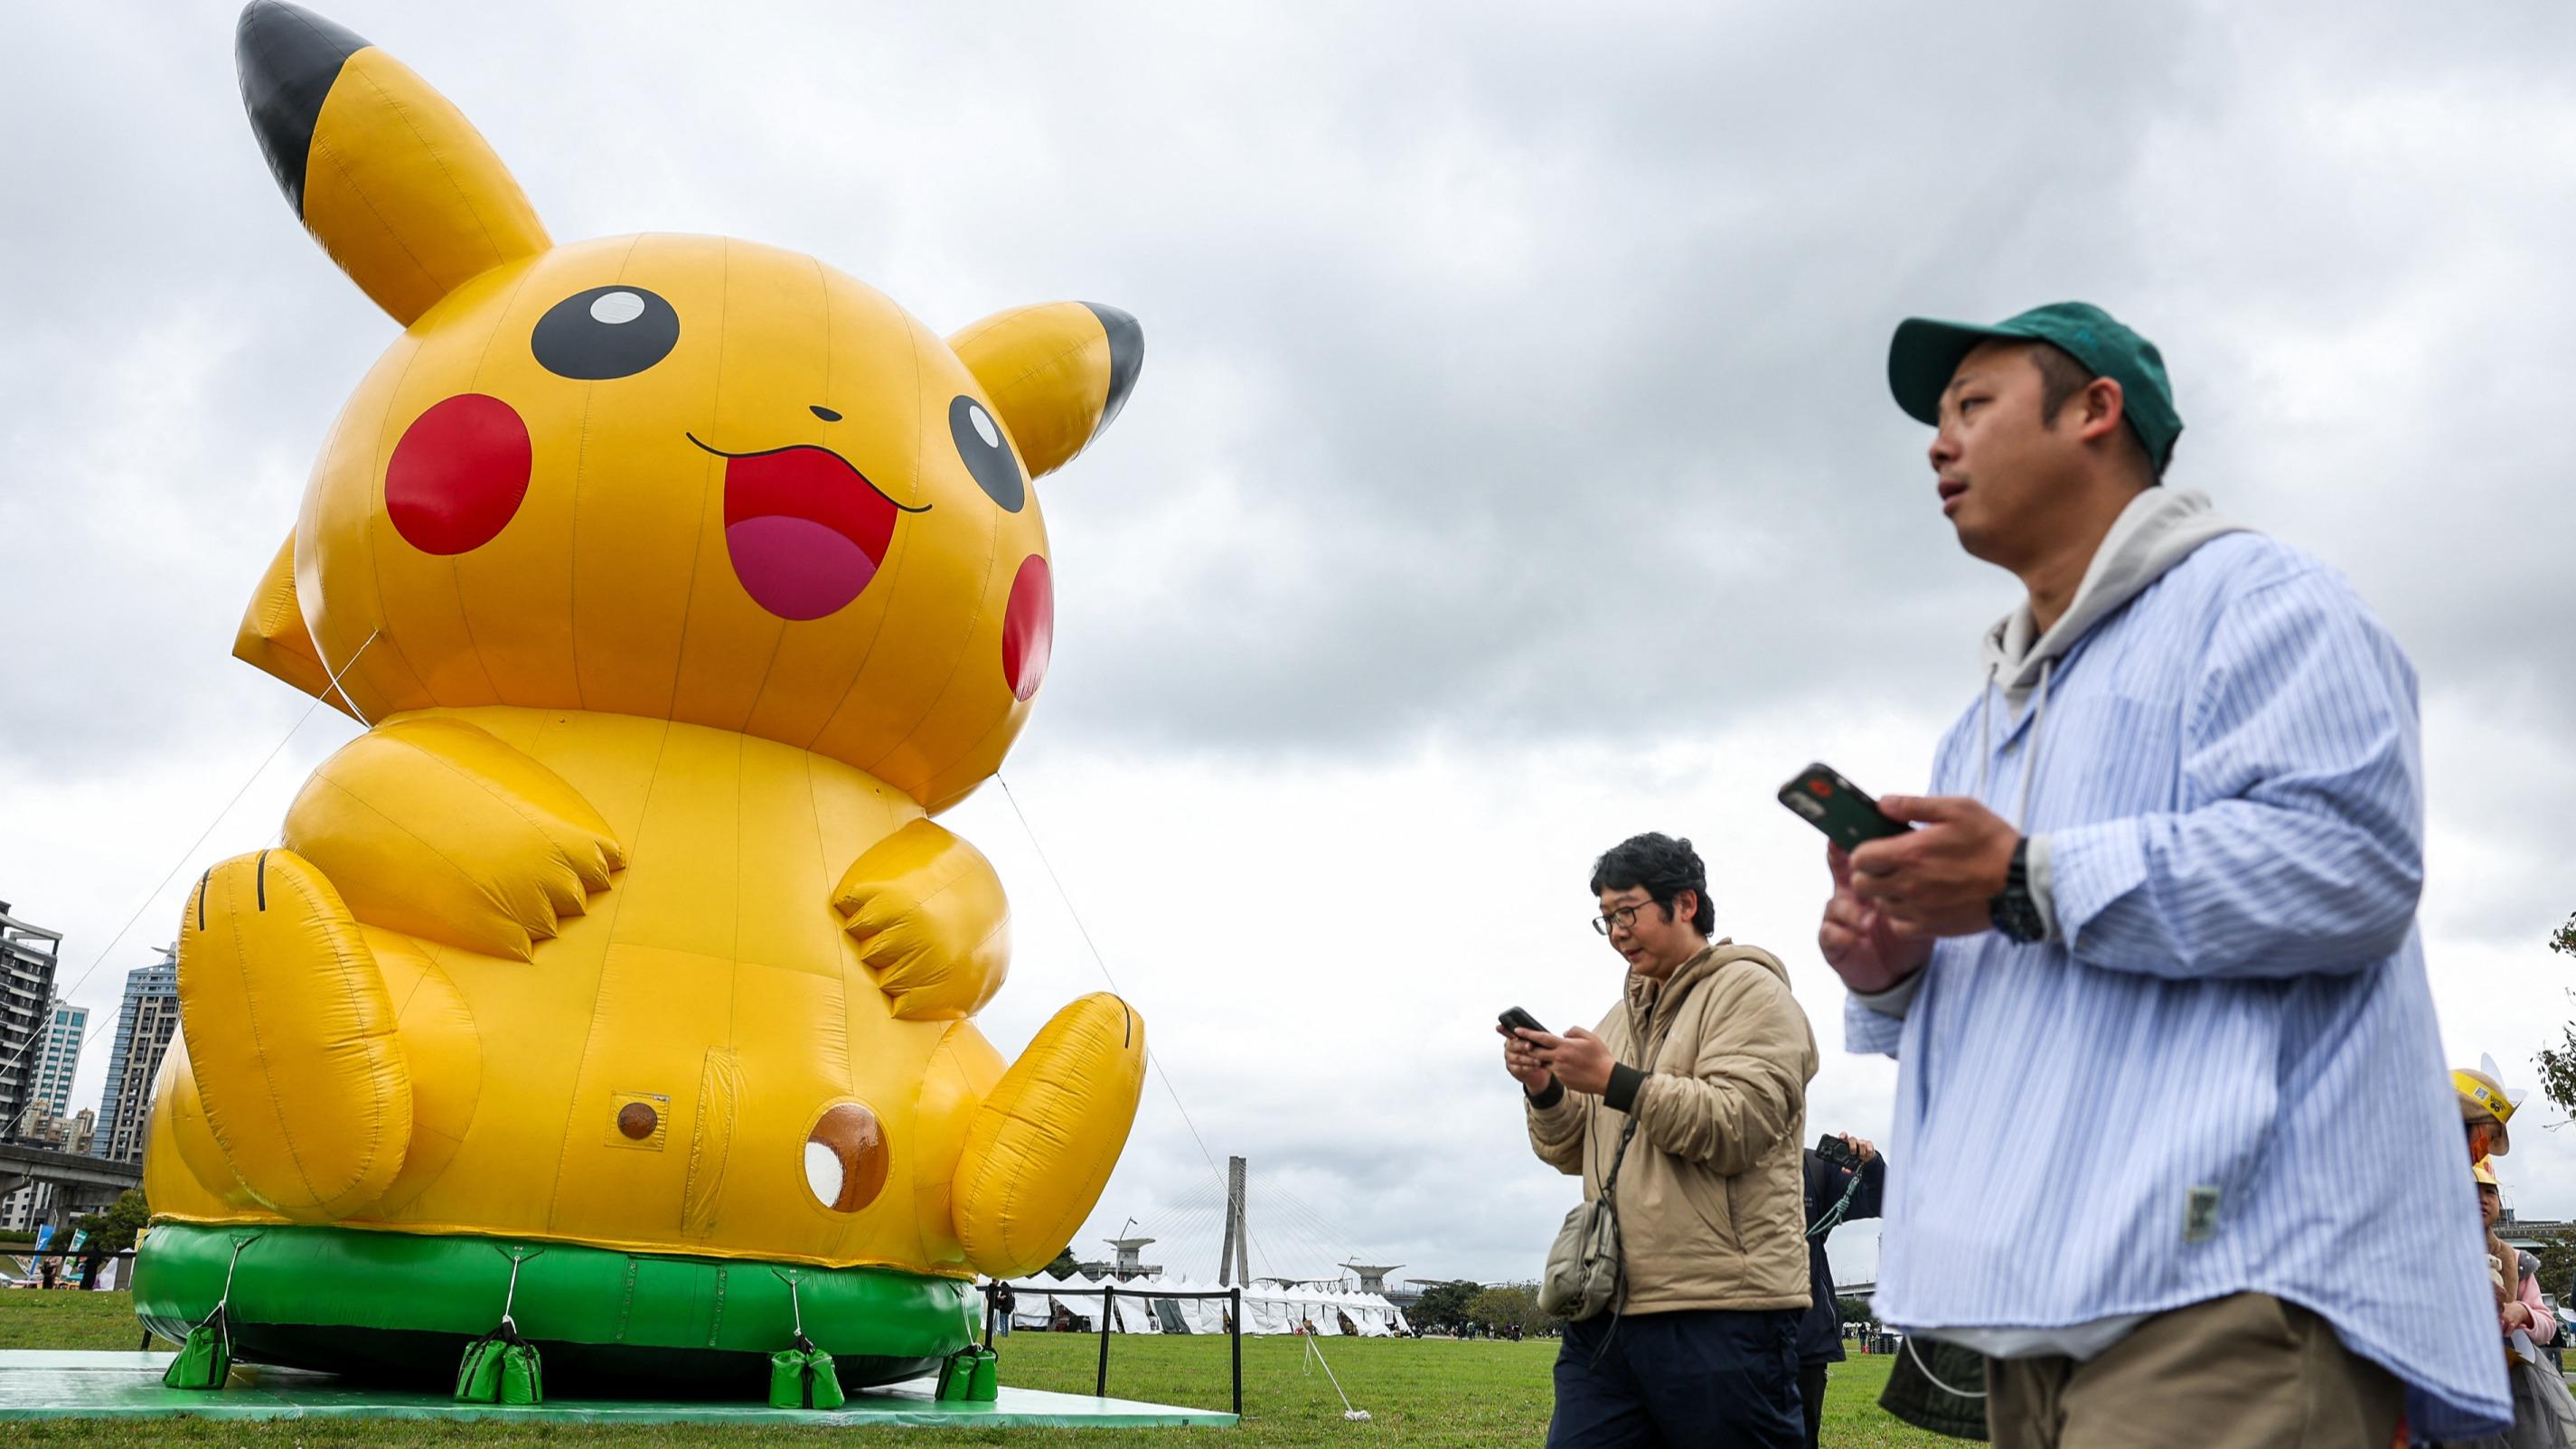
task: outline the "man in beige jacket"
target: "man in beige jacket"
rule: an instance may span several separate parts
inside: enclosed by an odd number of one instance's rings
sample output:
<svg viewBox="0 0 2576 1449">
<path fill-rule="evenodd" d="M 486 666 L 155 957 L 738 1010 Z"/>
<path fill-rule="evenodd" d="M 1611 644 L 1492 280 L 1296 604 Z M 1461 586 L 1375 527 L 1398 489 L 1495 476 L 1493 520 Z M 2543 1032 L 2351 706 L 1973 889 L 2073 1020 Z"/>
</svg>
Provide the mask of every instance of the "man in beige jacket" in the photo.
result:
<svg viewBox="0 0 2576 1449">
<path fill-rule="evenodd" d="M 1812 1033 L 1779 961 L 1762 950 L 1708 937 L 1715 923 L 1702 863 L 1686 841 L 1647 833 L 1602 855 L 1591 880 L 1601 913 L 1594 925 L 1628 963 L 1623 999 L 1593 1031 L 1504 1031 L 1506 1068 L 1523 1085 L 1531 1144 L 1543 1162 L 1582 1179 L 1587 1201 L 1612 1189 L 1623 1246 L 1622 1294 L 1612 1309 L 1568 1326 L 1555 1368 L 1556 1405 L 1547 1440 L 1552 1449 L 1708 1444 L 1790 1449 L 1802 1443 L 1796 1334 L 1810 1297 L 1801 1180 L 1805 1088 L 1819 1064 Z"/>
</svg>

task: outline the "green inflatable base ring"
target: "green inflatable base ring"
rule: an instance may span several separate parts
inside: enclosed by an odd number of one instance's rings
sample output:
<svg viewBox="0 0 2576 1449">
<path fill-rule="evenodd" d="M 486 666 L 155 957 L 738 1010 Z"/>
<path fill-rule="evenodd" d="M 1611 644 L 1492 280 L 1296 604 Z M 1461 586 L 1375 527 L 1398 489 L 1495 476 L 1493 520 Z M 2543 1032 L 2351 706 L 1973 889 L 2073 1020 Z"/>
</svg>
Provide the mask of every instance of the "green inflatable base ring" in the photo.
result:
<svg viewBox="0 0 2576 1449">
<path fill-rule="evenodd" d="M 785 1275 L 793 1275 L 805 1336 L 833 1356 L 840 1381 L 852 1389 L 917 1377 L 974 1340 L 977 1294 L 962 1281 L 877 1268 L 825 1268 L 631 1253 L 578 1245 L 291 1226 L 225 1227 L 163 1222 L 146 1234 L 135 1265 L 136 1314 L 152 1332 L 178 1340 L 222 1299 L 237 1240 L 250 1239 L 233 1270 L 228 1312 L 237 1358 L 249 1362 L 400 1379 L 452 1378 L 465 1343 L 495 1328 L 510 1290 L 511 1250 L 522 1255 L 511 1313 L 521 1334 L 540 1345 L 550 1385 L 602 1387 L 642 1379 L 721 1391 L 766 1379 L 769 1353 L 790 1346 L 798 1324 Z"/>
</svg>

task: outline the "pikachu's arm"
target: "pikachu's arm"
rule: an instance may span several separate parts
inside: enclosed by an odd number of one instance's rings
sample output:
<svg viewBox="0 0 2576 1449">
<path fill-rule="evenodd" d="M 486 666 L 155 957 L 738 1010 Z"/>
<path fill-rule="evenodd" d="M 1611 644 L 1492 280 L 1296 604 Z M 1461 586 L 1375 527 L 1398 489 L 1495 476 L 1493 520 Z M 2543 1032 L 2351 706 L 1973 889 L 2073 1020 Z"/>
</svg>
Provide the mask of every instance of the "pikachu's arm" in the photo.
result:
<svg viewBox="0 0 2576 1449">
<path fill-rule="evenodd" d="M 326 875 L 353 916 L 367 924 L 491 955 L 532 960 L 535 942 L 555 936 L 561 918 L 584 914 L 589 894 L 608 889 L 625 851 L 593 807 L 563 779 L 529 756 L 470 723 L 435 717 L 408 717 L 386 722 L 342 749 L 316 771 L 288 812 L 283 842 Z"/>
<path fill-rule="evenodd" d="M 1096 992 L 1065 1007 L 1048 1023 L 975 1110 L 951 1183 L 950 1198 L 955 1236 L 972 1267 L 995 1278 L 1018 1277 L 1043 1267 L 1076 1232 L 1096 1204 L 1125 1144 L 1139 1102 L 1146 1063 L 1144 1024 L 1130 1006 L 1114 995 Z"/>
<path fill-rule="evenodd" d="M 1000 881 L 986 858 L 975 848 L 929 820 L 915 820 L 876 844 L 848 868 L 834 891 L 832 902 L 899 1019 L 934 1020 L 970 1017 L 993 997 L 1006 978 L 1009 958 L 1009 909 Z"/>
</svg>

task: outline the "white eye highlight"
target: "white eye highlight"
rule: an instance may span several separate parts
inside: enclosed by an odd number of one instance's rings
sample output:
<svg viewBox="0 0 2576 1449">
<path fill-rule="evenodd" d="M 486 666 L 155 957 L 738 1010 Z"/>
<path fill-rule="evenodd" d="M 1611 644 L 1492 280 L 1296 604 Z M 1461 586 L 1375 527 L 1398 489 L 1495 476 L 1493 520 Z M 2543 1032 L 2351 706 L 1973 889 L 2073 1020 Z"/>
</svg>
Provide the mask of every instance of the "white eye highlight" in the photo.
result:
<svg viewBox="0 0 2576 1449">
<path fill-rule="evenodd" d="M 999 435 L 991 418 L 980 406 L 970 406 L 968 412 L 969 418 L 975 430 L 987 447 L 998 447 L 1000 443 Z"/>
<path fill-rule="evenodd" d="M 619 290 L 602 294 L 591 303 L 588 311 L 594 320 L 611 325 L 627 323 L 642 315 L 645 310 L 645 301 L 636 292 Z"/>
</svg>

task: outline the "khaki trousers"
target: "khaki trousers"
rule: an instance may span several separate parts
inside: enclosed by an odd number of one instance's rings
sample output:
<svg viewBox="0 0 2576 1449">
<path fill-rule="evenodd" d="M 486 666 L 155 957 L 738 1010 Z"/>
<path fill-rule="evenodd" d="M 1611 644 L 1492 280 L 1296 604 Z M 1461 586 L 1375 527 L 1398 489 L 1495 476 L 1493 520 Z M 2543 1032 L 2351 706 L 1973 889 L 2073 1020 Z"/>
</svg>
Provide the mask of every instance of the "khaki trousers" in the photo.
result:
<svg viewBox="0 0 2576 1449">
<path fill-rule="evenodd" d="M 2402 1388 L 2391 1374 L 2345 1349 L 2329 1325 L 2312 1312 L 2269 1296 L 2247 1292 L 2156 1315 L 2093 1360 L 2079 1362 L 2063 1356 L 1989 1361 L 1987 1407 L 1990 1437 L 1998 1449 L 2390 1449 L 2402 1406 Z"/>
</svg>

